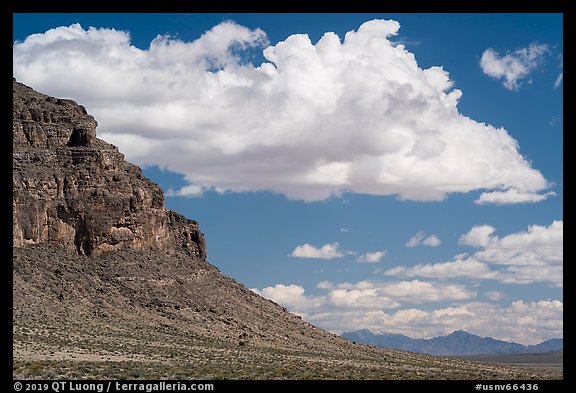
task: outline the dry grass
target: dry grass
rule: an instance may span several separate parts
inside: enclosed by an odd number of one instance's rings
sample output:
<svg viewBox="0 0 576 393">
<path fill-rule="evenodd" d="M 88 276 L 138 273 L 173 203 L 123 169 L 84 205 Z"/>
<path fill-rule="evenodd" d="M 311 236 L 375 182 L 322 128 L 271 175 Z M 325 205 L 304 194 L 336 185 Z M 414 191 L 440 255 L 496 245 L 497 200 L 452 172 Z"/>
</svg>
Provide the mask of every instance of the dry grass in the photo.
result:
<svg viewBox="0 0 576 393">
<path fill-rule="evenodd" d="M 96 258 L 78 257 L 46 244 L 14 249 L 13 377 L 21 379 L 101 378 L 124 379 L 483 379 L 562 379 L 562 372 L 473 362 L 355 344 L 310 325 L 280 306 L 259 296 L 221 273 L 206 262 L 193 260 L 186 255 L 165 253 L 155 250 L 128 250 Z"/>
</svg>

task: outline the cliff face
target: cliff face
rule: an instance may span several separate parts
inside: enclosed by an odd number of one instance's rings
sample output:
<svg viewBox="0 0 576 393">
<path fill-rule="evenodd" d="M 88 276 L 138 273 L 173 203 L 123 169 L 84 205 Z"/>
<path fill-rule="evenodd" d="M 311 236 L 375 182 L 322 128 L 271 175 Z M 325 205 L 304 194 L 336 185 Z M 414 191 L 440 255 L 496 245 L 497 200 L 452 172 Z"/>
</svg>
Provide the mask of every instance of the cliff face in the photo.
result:
<svg viewBox="0 0 576 393">
<path fill-rule="evenodd" d="M 97 122 L 83 107 L 70 100 L 57 99 L 41 94 L 14 80 L 13 85 L 13 245 L 17 247 L 27 244 L 54 242 L 82 255 L 96 255 L 125 248 L 138 249 L 152 247 L 167 251 L 178 249 L 200 259 L 206 259 L 206 249 L 203 235 L 199 230 L 197 222 L 164 208 L 163 193 L 159 186 L 143 177 L 140 168 L 127 162 L 116 147 L 96 138 Z"/>
</svg>

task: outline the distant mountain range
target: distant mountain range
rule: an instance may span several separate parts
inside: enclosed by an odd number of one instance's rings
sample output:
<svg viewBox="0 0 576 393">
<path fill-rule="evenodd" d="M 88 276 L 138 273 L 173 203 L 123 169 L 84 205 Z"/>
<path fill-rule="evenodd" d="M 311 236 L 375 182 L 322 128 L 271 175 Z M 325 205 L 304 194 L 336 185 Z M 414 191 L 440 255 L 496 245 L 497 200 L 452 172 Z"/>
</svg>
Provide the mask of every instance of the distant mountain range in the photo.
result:
<svg viewBox="0 0 576 393">
<path fill-rule="evenodd" d="M 456 331 L 448 335 L 425 339 L 416 339 L 400 334 L 381 333 L 375 334 L 365 328 L 354 332 L 345 332 L 340 336 L 352 341 L 387 348 L 397 349 L 426 354 L 449 356 L 458 356 L 488 354 L 492 355 L 501 354 L 536 353 L 556 352 L 563 351 L 563 339 L 552 339 L 539 344 L 526 346 L 518 343 L 498 340 L 488 337 L 483 338 L 462 330 Z"/>
</svg>

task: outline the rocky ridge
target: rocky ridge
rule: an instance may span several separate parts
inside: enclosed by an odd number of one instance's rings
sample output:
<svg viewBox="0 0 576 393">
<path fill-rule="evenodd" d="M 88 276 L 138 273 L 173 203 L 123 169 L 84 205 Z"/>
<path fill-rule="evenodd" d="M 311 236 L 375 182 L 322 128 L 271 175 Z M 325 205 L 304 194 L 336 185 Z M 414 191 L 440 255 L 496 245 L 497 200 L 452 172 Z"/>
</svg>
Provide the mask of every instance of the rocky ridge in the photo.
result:
<svg viewBox="0 0 576 393">
<path fill-rule="evenodd" d="M 206 259 L 205 240 L 196 222 L 165 208 L 163 193 L 159 186 L 145 178 L 138 167 L 127 162 L 116 147 L 96 138 L 96 120 L 80 105 L 71 100 L 58 99 L 41 94 L 24 85 L 13 81 L 13 245 L 18 246 L 48 242 L 56 243 L 81 255 L 96 255 L 120 249 L 152 247 L 167 250 L 179 247 L 195 257 Z"/>
</svg>

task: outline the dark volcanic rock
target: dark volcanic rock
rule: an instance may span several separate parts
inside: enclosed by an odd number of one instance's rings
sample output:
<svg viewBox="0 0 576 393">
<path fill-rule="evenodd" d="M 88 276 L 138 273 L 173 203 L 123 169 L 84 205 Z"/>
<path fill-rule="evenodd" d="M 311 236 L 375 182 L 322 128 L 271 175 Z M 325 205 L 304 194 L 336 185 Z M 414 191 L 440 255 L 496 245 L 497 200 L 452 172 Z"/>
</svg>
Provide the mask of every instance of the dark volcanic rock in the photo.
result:
<svg viewBox="0 0 576 393">
<path fill-rule="evenodd" d="M 71 100 L 58 99 L 41 94 L 22 84 L 13 81 L 13 246 L 46 242 L 56 242 L 81 255 L 97 255 L 117 249 L 154 247 L 165 250 L 177 248 L 186 250 L 193 257 L 206 258 L 205 242 L 196 222 L 163 207 L 163 193 L 159 186 L 143 177 L 140 168 L 127 162 L 116 147 L 96 138 L 96 120 L 86 112 L 85 108 Z"/>
<path fill-rule="evenodd" d="M 97 122 L 92 116 L 88 115 L 84 107 L 71 100 L 53 98 L 36 92 L 25 85 L 13 81 L 13 140 L 14 146 L 27 147 L 54 148 L 60 146 L 76 146 L 89 144 L 96 139 L 96 132 Z"/>
</svg>

